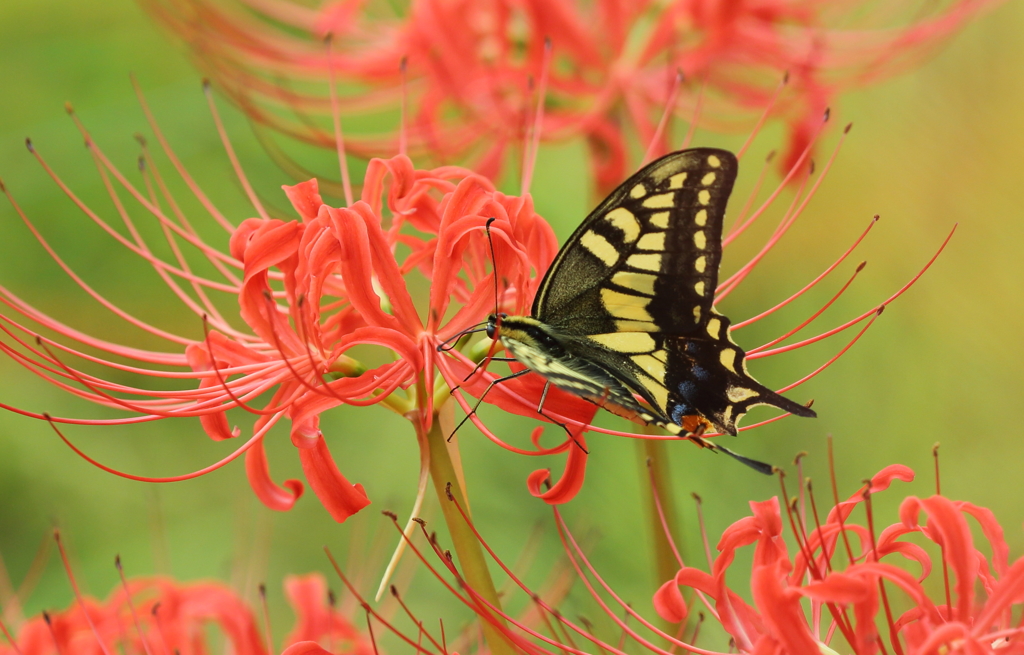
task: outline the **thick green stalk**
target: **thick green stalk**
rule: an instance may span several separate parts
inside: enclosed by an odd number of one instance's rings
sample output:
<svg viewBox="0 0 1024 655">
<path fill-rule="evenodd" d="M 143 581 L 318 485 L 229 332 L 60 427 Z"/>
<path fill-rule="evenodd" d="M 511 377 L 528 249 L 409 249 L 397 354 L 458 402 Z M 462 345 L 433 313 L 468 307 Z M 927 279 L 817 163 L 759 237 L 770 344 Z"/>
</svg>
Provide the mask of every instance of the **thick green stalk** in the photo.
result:
<svg viewBox="0 0 1024 655">
<path fill-rule="evenodd" d="M 671 482 L 671 474 L 667 441 L 644 439 L 638 442 L 638 456 L 640 461 L 641 487 L 644 491 L 654 553 L 656 584 L 660 585 L 674 577 L 680 566 L 665 530 L 666 525 L 673 541 L 681 550 L 681 542 L 679 538 L 678 517 Z M 664 525 L 655 498 L 656 494 L 664 517 Z"/>
<path fill-rule="evenodd" d="M 459 482 L 438 417 L 436 415 L 427 436 L 430 452 L 430 473 L 461 568 L 462 575 L 468 585 L 480 596 L 496 608 L 500 608 L 500 602 L 480 543 L 453 502 L 447 498 L 448 489 L 464 510 L 468 507 L 466 496 Z M 489 623 L 481 621 L 486 640 L 493 655 L 515 655 L 516 651 L 498 629 Z"/>
</svg>

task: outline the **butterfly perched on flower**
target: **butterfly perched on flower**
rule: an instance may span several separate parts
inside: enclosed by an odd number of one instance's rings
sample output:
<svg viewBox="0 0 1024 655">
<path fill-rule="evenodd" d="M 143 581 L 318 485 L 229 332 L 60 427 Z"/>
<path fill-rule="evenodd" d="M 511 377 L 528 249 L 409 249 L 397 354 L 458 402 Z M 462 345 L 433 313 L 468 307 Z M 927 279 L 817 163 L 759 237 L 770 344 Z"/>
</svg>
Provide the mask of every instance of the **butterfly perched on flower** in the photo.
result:
<svg viewBox="0 0 1024 655">
<path fill-rule="evenodd" d="M 554 385 L 610 409 L 682 436 L 698 436 L 711 429 L 736 435 L 738 420 L 754 405 L 767 404 L 799 416 L 814 417 L 815 411 L 778 394 L 754 380 L 745 368 L 745 352 L 730 339 L 730 321 L 714 308 L 726 206 L 739 166 L 734 154 L 720 149 L 698 148 L 671 153 L 646 166 L 619 186 L 582 222 L 557 255 L 538 289 L 530 316 L 491 315 L 486 332 L 527 368 L 516 375 L 533 370 Z"/>
</svg>

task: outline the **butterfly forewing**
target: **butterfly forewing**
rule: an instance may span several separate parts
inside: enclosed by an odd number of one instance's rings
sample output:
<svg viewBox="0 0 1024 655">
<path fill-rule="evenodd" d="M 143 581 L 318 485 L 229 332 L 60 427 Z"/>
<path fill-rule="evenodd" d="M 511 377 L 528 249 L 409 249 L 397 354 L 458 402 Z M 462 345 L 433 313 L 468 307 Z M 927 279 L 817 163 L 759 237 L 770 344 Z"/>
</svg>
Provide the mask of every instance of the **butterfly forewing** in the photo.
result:
<svg viewBox="0 0 1024 655">
<path fill-rule="evenodd" d="M 656 415 L 640 413 L 642 419 L 678 432 L 688 417 L 705 417 L 720 429 L 735 433 L 735 422 L 753 404 L 768 403 L 805 416 L 813 412 L 763 387 L 745 372 L 743 351 L 729 338 L 729 321 L 712 307 L 721 255 L 721 236 L 726 205 L 737 173 L 737 159 L 727 151 L 703 148 L 672 153 L 652 163 L 627 180 L 591 213 L 565 244 L 543 281 L 534 302 L 533 317 L 543 326 L 549 326 L 571 356 L 603 368 L 651 405 Z M 576 393 L 593 398 L 600 390 L 611 404 L 634 410 L 639 407 L 633 398 L 591 380 L 578 381 Z M 590 385 L 590 394 L 578 388 Z"/>
<path fill-rule="evenodd" d="M 628 331 L 658 331 L 679 336 L 697 332 L 710 315 L 721 253 L 721 235 L 725 206 L 736 176 L 736 159 L 730 152 L 712 149 L 694 149 L 670 154 L 647 166 L 620 186 L 588 216 L 562 249 L 541 286 L 533 305 L 533 316 L 570 334 L 589 335 Z"/>
</svg>

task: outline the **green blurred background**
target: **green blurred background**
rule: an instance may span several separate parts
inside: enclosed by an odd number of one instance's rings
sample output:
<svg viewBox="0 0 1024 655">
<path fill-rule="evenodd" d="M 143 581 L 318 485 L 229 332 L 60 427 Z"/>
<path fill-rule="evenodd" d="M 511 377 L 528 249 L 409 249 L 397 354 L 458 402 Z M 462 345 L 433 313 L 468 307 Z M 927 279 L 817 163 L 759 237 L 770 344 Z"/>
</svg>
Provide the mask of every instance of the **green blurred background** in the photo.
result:
<svg viewBox="0 0 1024 655">
<path fill-rule="evenodd" d="M 1024 319 L 1023 120 L 1024 5 L 1014 2 L 978 19 L 914 73 L 847 96 L 839 103 L 838 123 L 856 122 L 842 154 L 805 216 L 721 310 L 736 320 L 755 314 L 798 289 L 846 248 L 876 212 L 883 218 L 860 250 L 829 282 L 785 311 L 736 335 L 749 348 L 787 329 L 823 303 L 861 258 L 869 264 L 846 296 L 814 325 L 829 328 L 878 303 L 916 273 L 956 222 L 956 236 L 931 271 L 889 310 L 842 360 L 790 396 L 816 399 L 817 420 L 784 420 L 728 442 L 747 455 L 782 464 L 805 449 L 808 474 L 825 481 L 826 435 L 834 434 L 841 493 L 852 493 L 863 478 L 892 462 L 911 465 L 920 477 L 878 506 L 884 523 L 894 519 L 894 502 L 904 493 L 931 494 L 931 446 L 941 441 L 944 494 L 992 508 L 1005 527 L 1013 555 L 1024 554 L 1024 450 L 1016 411 L 1024 394 L 1020 326 Z M 381 408 L 343 408 L 325 414 L 322 425 L 341 471 L 365 486 L 373 503 L 356 528 L 334 525 L 310 491 L 289 514 L 260 508 L 248 488 L 241 460 L 199 480 L 157 487 L 109 476 L 77 458 L 42 422 L 0 412 L 0 553 L 16 585 L 54 524 L 65 531 L 83 587 L 103 597 L 115 584 L 113 556 L 120 552 L 130 575 L 169 571 L 182 580 L 211 577 L 229 580 L 250 597 L 259 581 L 267 580 L 278 639 L 289 621 L 279 585 L 283 575 L 325 569 L 324 543 L 343 553 L 354 538 L 361 546 L 387 527 L 376 517 L 386 508 L 407 517 L 415 490 L 418 459 L 411 427 Z M 118 219 L 63 104 L 71 100 L 101 146 L 128 174 L 134 174 L 137 131 L 148 132 L 127 76 L 134 72 L 179 156 L 234 223 L 251 215 L 225 158 L 188 58 L 129 0 L 88 3 L 5 0 L 0 15 L 0 177 L 53 245 L 97 290 L 164 328 L 199 339 L 202 327 L 141 261 L 94 226 L 64 197 L 23 148 L 27 135 L 77 193 L 115 223 Z M 586 487 L 565 513 L 583 532 L 601 569 L 636 606 L 646 610 L 653 587 L 634 442 L 594 434 Z M 540 585 L 558 556 L 548 508 L 526 494 L 525 478 L 533 468 L 562 466 L 560 458 L 542 462 L 506 453 L 468 429 L 460 436 L 474 516 L 505 559 L 514 560 L 539 525 L 543 547 L 527 579 Z M 9 205 L 0 206 L 0 284 L 81 330 L 115 341 L 153 347 L 158 344 L 116 318 L 75 287 L 34 241 Z M 140 474 L 171 475 L 207 466 L 235 446 L 210 442 L 194 419 L 119 428 L 68 427 L 67 434 L 91 455 L 114 467 Z M 746 502 L 776 494 L 777 482 L 685 444 L 672 444 L 671 454 L 686 551 L 695 555 L 699 543 L 689 491 L 703 495 L 711 539 L 746 513 Z M 540 210 L 564 239 L 591 204 L 580 143 L 541 149 L 533 192 Z M 74 400 L 4 358 L 0 360 L 0 401 L 39 412 L 96 417 L 112 415 Z M 221 102 L 229 131 L 254 184 L 273 206 L 286 206 L 277 186 L 289 181 L 268 161 L 241 116 Z M 844 345 L 850 333 L 797 352 L 752 363 L 751 370 L 763 383 L 780 386 L 809 372 Z M 28 612 L 68 605 L 67 581 L 52 557 L 26 604 Z M 294 449 L 281 429 L 267 443 L 274 479 L 301 477 Z M 726 253 L 725 267 L 732 271 L 758 249 L 772 225 L 767 221 Z M 499 433 L 524 442 L 531 422 L 504 418 L 493 409 L 484 416 Z M 749 188 L 756 158 L 777 144 L 782 132 L 773 126 L 761 138 L 739 186 Z M 369 587 L 395 540 L 385 532 L 370 557 Z M 419 572 L 411 587 L 422 604 L 442 593 Z M 698 144 L 737 146 L 740 140 L 704 134 Z M 225 250 L 226 238 L 207 224 L 201 231 Z"/>
</svg>

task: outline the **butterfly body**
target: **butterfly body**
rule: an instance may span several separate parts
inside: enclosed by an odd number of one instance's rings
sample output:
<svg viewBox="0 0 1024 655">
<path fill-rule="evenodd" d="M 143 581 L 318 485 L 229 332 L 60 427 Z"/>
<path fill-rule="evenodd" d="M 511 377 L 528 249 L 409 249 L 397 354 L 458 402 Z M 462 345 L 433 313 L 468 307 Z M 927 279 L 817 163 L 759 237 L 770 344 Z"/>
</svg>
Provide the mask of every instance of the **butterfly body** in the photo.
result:
<svg viewBox="0 0 1024 655">
<path fill-rule="evenodd" d="M 701 148 L 671 153 L 648 165 L 617 188 L 581 224 L 555 258 L 539 288 L 530 316 L 491 316 L 487 328 L 488 336 L 496 336 L 514 358 L 558 387 L 606 407 L 681 435 L 710 427 L 736 435 L 736 423 L 752 405 L 767 404 L 801 416 L 815 416 L 815 412 L 757 383 L 746 370 L 743 350 L 731 340 L 729 319 L 716 311 L 713 304 L 722 249 L 722 228 L 726 206 L 737 172 L 737 159 L 725 150 Z"/>
</svg>

